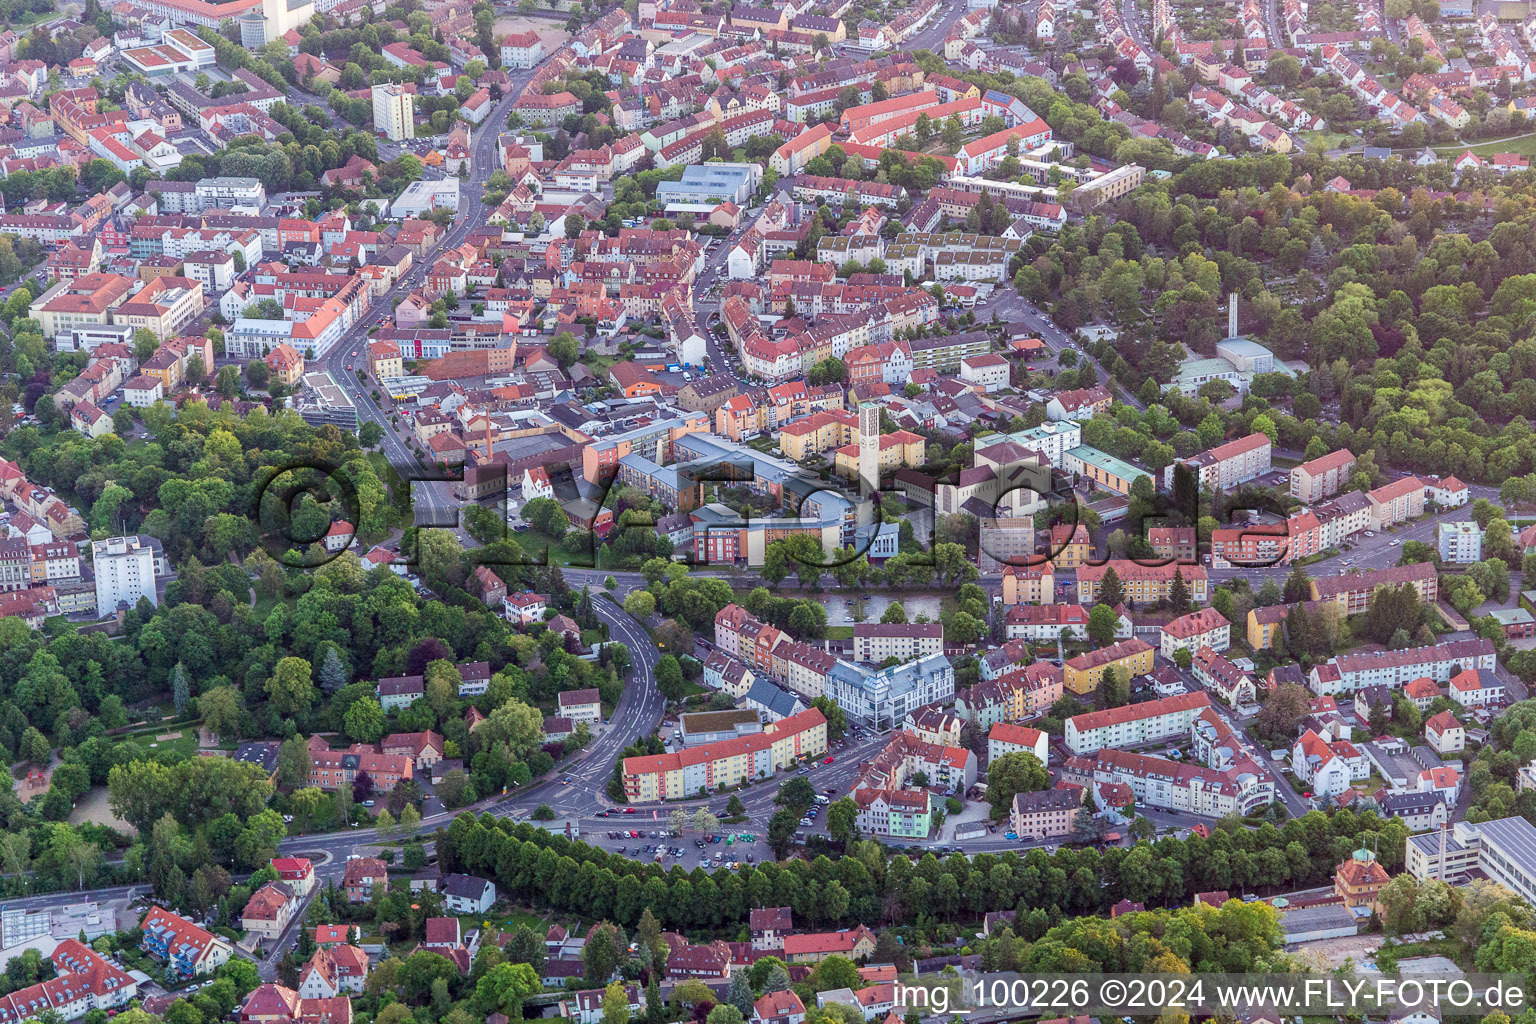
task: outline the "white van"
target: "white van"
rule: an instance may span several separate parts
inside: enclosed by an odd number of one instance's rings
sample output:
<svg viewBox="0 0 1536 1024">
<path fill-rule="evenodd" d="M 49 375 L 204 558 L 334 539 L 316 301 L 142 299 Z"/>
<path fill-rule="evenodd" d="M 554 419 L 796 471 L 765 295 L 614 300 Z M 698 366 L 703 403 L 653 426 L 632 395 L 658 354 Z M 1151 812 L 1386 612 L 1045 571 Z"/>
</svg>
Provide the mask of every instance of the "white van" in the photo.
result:
<svg viewBox="0 0 1536 1024">
<path fill-rule="evenodd" d="M 828 797 L 824 795 L 817 795 L 815 798 L 816 803 L 822 805 L 827 805 L 829 801 Z"/>
</svg>

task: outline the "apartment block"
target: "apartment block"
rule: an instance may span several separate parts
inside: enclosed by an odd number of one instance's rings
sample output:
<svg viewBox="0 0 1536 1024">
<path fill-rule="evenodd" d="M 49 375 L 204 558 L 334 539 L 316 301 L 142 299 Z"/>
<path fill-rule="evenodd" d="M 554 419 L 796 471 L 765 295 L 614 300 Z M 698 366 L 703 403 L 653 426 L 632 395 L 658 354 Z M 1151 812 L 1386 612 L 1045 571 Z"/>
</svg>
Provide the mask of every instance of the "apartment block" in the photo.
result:
<svg viewBox="0 0 1536 1024">
<path fill-rule="evenodd" d="M 1293 468 L 1290 475 L 1290 495 L 1307 504 L 1313 504 L 1337 493 L 1345 487 L 1354 468 L 1356 457 L 1347 449 L 1341 449 L 1319 458 L 1305 462 Z"/>
<path fill-rule="evenodd" d="M 1069 718 L 1065 725 L 1064 740 L 1068 750 L 1075 754 L 1088 754 L 1106 748 L 1120 748 L 1153 744 L 1186 737 L 1194 720 L 1212 705 L 1208 694 L 1198 691 L 1138 704 L 1087 713 Z"/>
<path fill-rule="evenodd" d="M 938 623 L 858 623 L 853 626 L 854 660 L 867 663 L 880 663 L 891 657 L 906 661 L 941 653 L 943 649 L 943 626 Z"/>
<path fill-rule="evenodd" d="M 1152 671 L 1154 648 L 1143 641 L 1134 638 L 1114 643 L 1110 646 L 1083 653 L 1066 661 L 1064 667 L 1064 684 L 1067 689 L 1079 694 L 1090 693 L 1098 688 L 1106 670 L 1113 669 L 1131 679 Z"/>
</svg>

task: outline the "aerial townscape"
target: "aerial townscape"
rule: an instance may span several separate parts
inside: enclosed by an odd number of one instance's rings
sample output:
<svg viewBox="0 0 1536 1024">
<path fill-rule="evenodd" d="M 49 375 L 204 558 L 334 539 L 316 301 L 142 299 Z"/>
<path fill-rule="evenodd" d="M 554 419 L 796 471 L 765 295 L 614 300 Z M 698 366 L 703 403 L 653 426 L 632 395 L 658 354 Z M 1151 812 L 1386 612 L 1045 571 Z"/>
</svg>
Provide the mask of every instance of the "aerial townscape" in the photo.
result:
<svg viewBox="0 0 1536 1024">
<path fill-rule="evenodd" d="M 0 1024 L 511 1024 L 948 1024 L 965 1019 L 910 1000 L 902 979 L 960 972 L 1536 976 L 1536 108 L 1536 3 L 1511 0 L 623 0 L 0 0 L 0 757 Z M 1222 1024 L 1536 1024 L 1530 1006 L 1464 1017 L 1438 1005 L 1373 1016 L 1224 1008 Z M 1117 1024 L 1116 1018 L 1046 1012 L 1044 1024 Z M 1190 1024 L 1174 1006 L 1118 1023 Z M 975 1012 L 989 1024 L 1042 1017 L 1022 1009 Z"/>
</svg>

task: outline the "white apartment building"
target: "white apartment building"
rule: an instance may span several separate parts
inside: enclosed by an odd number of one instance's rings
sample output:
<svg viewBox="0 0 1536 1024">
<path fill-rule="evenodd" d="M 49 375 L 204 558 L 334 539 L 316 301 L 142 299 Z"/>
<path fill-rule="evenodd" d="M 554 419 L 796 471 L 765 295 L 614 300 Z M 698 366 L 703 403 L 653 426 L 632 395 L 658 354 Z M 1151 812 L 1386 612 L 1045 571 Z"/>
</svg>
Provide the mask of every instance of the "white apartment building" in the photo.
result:
<svg viewBox="0 0 1536 1024">
<path fill-rule="evenodd" d="M 166 573 L 165 558 L 159 541 L 144 534 L 91 542 L 96 584 L 97 608 L 101 614 L 112 614 L 119 601 L 126 601 L 131 608 L 142 596 L 158 606 L 155 578 Z"/>
<path fill-rule="evenodd" d="M 853 626 L 854 660 L 861 662 L 879 663 L 893 657 L 905 661 L 912 660 L 943 652 L 943 626 L 937 623 L 860 623 Z"/>
<path fill-rule="evenodd" d="M 1441 561 L 1456 564 L 1471 564 L 1482 560 L 1482 547 L 1483 533 L 1474 520 L 1440 523 L 1437 528 L 1437 545 Z"/>
<path fill-rule="evenodd" d="M 1484 639 L 1468 639 L 1430 646 L 1391 651 L 1381 651 L 1339 656 L 1312 668 L 1308 678 L 1309 688 L 1319 696 L 1356 692 L 1368 686 L 1382 685 L 1395 690 L 1423 676 L 1437 683 L 1448 683 L 1455 668 L 1459 672 L 1469 670 L 1492 670 L 1496 668 L 1496 653 L 1491 641 Z"/>
<path fill-rule="evenodd" d="M 1268 473 L 1271 468 L 1272 443 L 1264 433 L 1256 433 L 1218 446 L 1189 458 L 1177 461 L 1196 471 L 1200 487 L 1226 490 Z M 1167 467 L 1164 474 L 1164 486 L 1172 486 L 1176 463 Z"/>
<path fill-rule="evenodd" d="M 1192 655 L 1203 647 L 1207 647 L 1216 652 L 1226 651 L 1230 646 L 1230 623 L 1221 613 L 1213 608 L 1206 608 L 1178 617 L 1160 628 L 1160 652 L 1164 658 L 1172 660 L 1179 649 L 1187 650 Z"/>
<path fill-rule="evenodd" d="M 226 176 L 201 179 L 194 185 L 194 192 L 202 210 L 243 207 L 264 208 L 267 202 L 267 192 L 259 179 L 250 177 L 232 177 Z"/>
<path fill-rule="evenodd" d="M 1065 743 L 1070 752 L 1077 755 L 1090 754 L 1105 748 L 1121 748 L 1145 745 L 1187 736 L 1194 720 L 1205 710 L 1212 706 L 1209 694 L 1200 691 L 1122 707 L 1078 715 L 1067 720 L 1065 728 Z"/>
<path fill-rule="evenodd" d="M 375 130 L 384 133 L 389 140 L 398 141 L 415 138 L 414 127 L 414 95 L 406 91 L 403 86 L 392 83 L 372 86 L 373 119 Z"/>
</svg>

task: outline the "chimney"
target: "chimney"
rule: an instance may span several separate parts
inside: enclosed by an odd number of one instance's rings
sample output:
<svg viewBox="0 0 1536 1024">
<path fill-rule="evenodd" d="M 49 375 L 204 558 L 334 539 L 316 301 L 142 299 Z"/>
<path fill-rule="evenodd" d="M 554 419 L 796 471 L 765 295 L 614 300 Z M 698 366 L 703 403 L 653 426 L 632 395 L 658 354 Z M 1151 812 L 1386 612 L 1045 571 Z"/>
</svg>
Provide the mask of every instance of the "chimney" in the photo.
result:
<svg viewBox="0 0 1536 1024">
<path fill-rule="evenodd" d="M 1438 864 L 1440 881 L 1445 882 L 1447 877 L 1446 864 L 1446 832 L 1449 826 L 1449 821 L 1441 826 L 1439 838 L 1439 860 Z"/>
<path fill-rule="evenodd" d="M 1228 338 L 1234 338 L 1238 336 L 1237 293 L 1235 292 L 1229 293 L 1228 328 Z"/>
</svg>

